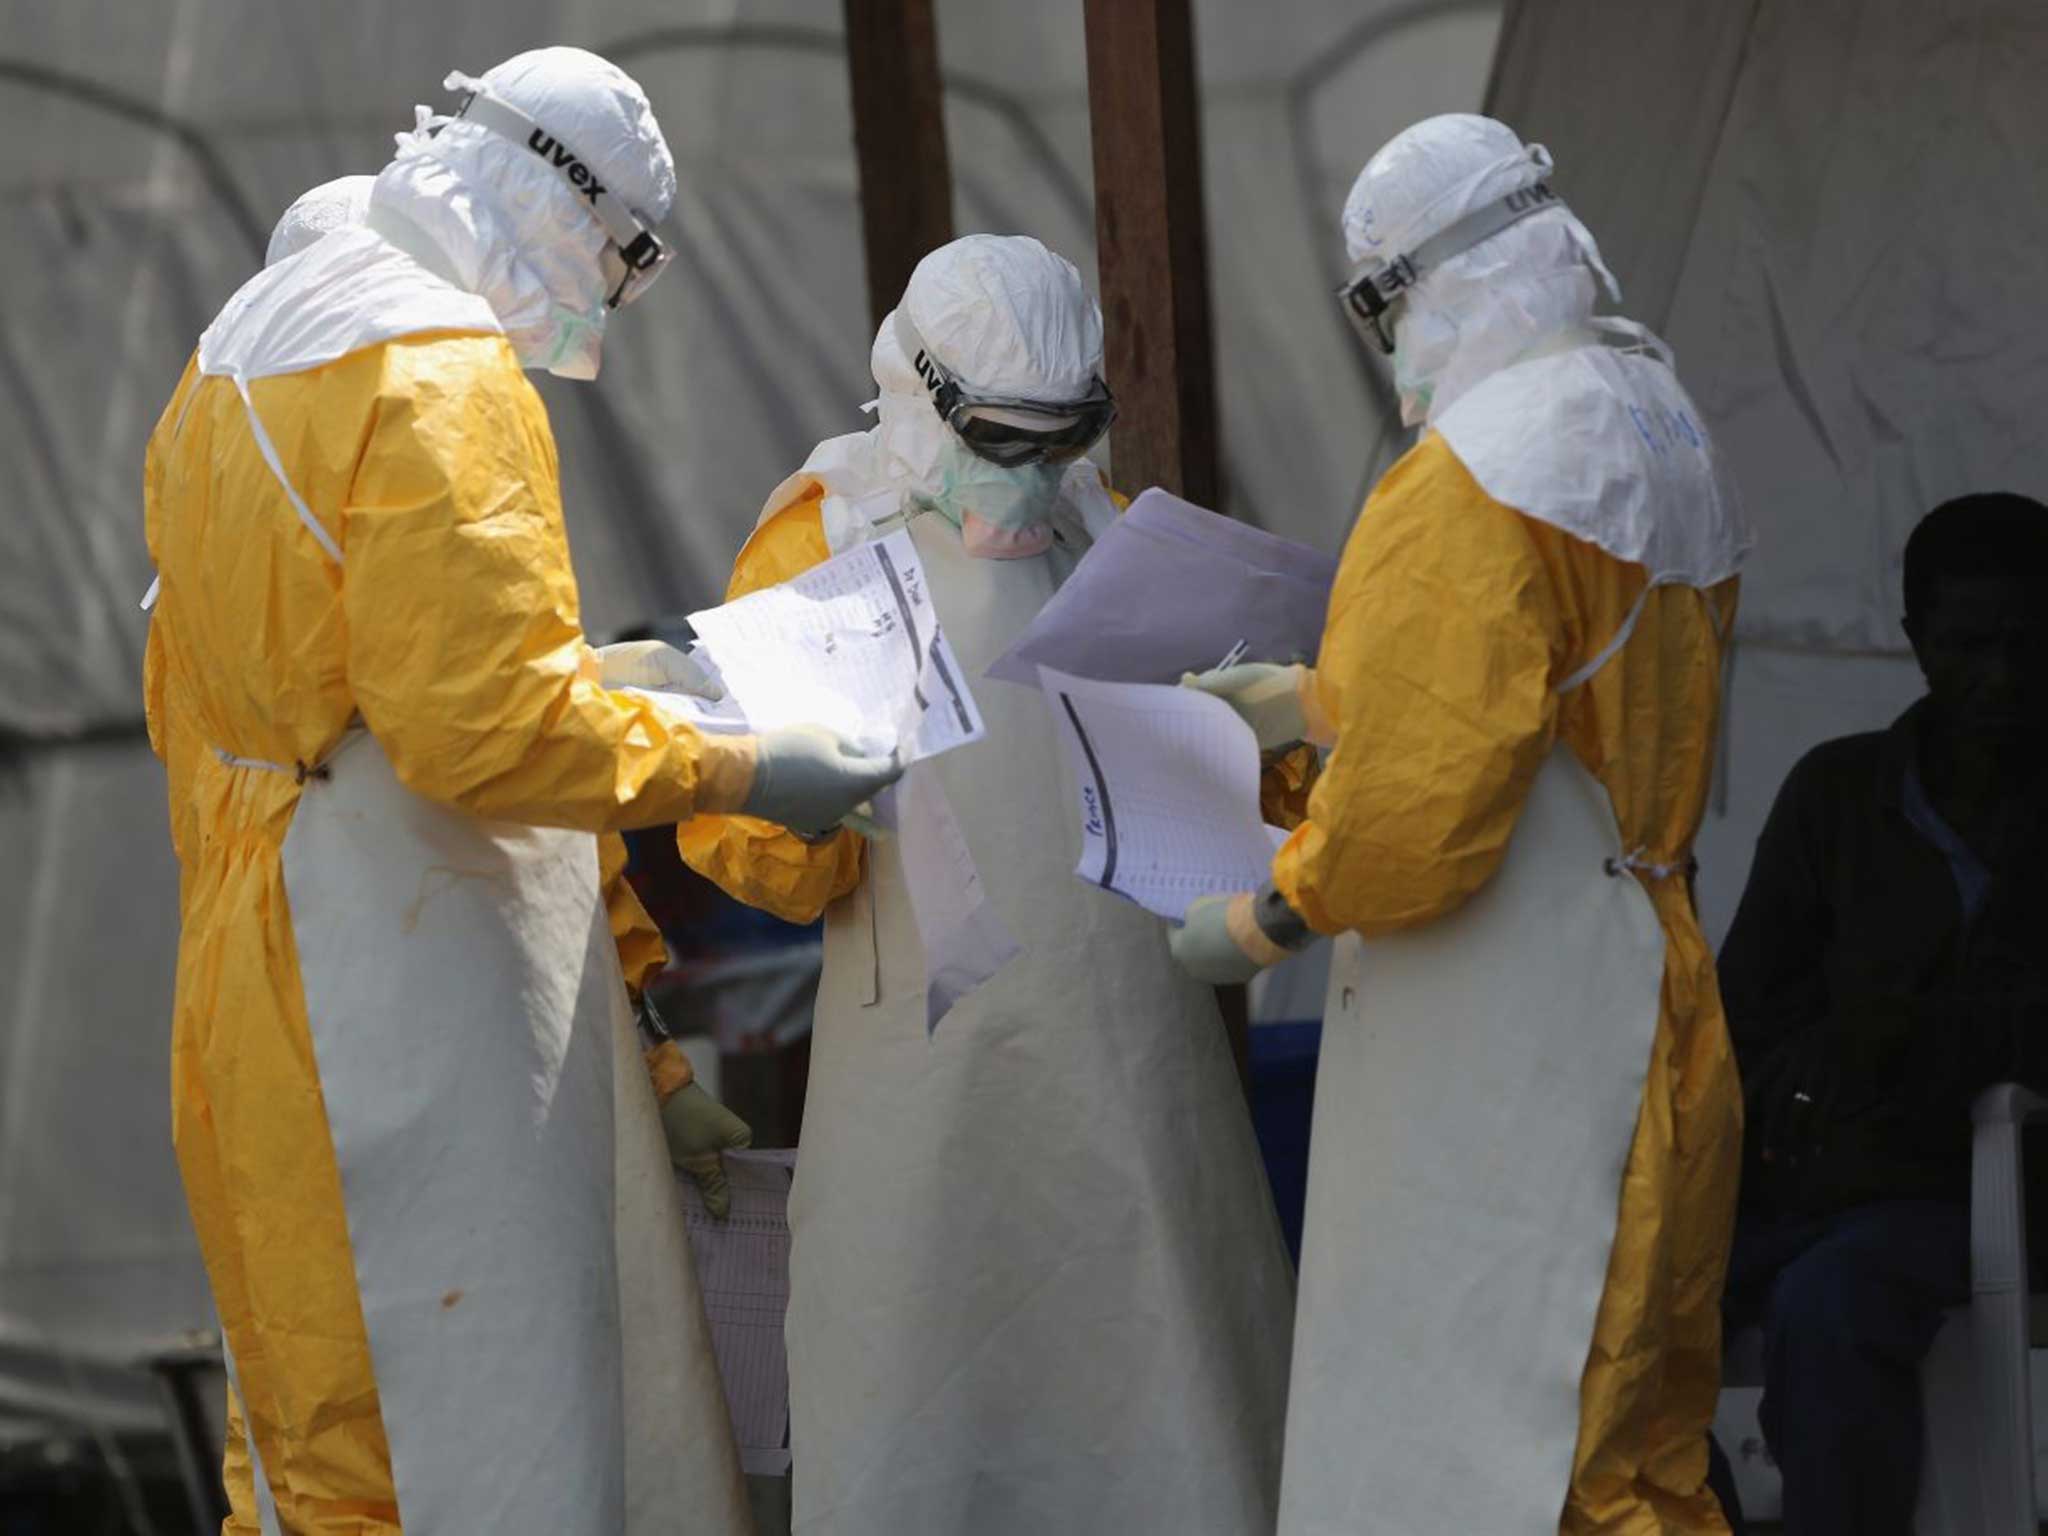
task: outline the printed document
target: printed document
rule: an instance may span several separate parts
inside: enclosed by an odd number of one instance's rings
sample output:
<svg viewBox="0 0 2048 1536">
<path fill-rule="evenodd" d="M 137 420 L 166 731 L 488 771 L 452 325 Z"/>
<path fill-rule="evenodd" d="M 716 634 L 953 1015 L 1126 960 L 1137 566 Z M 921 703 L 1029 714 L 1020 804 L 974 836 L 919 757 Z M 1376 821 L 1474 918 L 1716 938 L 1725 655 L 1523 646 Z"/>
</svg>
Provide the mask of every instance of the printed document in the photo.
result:
<svg viewBox="0 0 2048 1536">
<path fill-rule="evenodd" d="M 689 1242 L 744 1473 L 786 1476 L 789 1470 L 787 1361 L 784 1343 L 784 1319 L 788 1304 L 790 1239 L 787 1208 L 795 1150 L 731 1151 L 724 1156 L 732 1204 L 723 1221 L 709 1216 L 694 1180 L 679 1176 Z"/>
<path fill-rule="evenodd" d="M 1263 824 L 1259 804 L 1260 756 L 1255 734 L 1227 704 L 1212 696 L 1179 686 L 1096 682 L 1041 667 L 1040 681 L 1067 746 L 1084 831 L 1078 877 L 1124 897 L 1163 917 L 1179 921 L 1197 897 L 1255 889 L 1267 878 L 1275 849 L 1284 834 Z"/>
<path fill-rule="evenodd" d="M 689 621 L 736 705 L 754 731 L 812 723 L 832 728 L 869 752 L 900 750 L 908 764 L 981 739 L 985 727 L 960 666 L 940 628 L 921 564 L 907 532 L 899 530 L 882 539 L 856 546 L 789 580 L 716 608 L 689 614 Z"/>
</svg>

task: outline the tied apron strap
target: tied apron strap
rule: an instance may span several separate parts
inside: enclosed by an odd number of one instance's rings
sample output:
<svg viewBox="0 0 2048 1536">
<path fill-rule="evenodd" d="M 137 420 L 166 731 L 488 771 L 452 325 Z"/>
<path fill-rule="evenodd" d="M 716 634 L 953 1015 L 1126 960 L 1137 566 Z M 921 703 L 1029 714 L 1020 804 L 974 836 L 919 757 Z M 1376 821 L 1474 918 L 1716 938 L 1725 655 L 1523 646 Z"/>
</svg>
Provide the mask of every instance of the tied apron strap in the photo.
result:
<svg viewBox="0 0 2048 1536">
<path fill-rule="evenodd" d="M 344 563 L 342 550 L 332 536 L 313 514 L 285 473 L 273 443 L 255 407 L 246 381 L 240 371 L 229 374 L 244 405 L 253 438 L 263 459 L 290 502 L 300 520 L 326 554 L 339 566 Z M 159 574 L 152 581 L 138 604 L 142 611 L 149 612 L 157 605 L 161 592 L 161 578 Z M 235 759 L 222 752 L 221 757 L 232 766 L 274 768 L 278 771 L 291 771 L 257 759 Z M 192 397 L 188 395 L 185 409 L 189 410 Z M 181 411 L 179 424 L 181 430 L 184 416 Z"/>
<path fill-rule="evenodd" d="M 1604 861 L 1603 868 L 1608 877 L 1618 877 L 1625 872 L 1647 875 L 1653 883 L 1681 874 L 1691 878 L 1698 872 L 1698 858 L 1688 855 L 1674 862 L 1660 863 L 1648 860 L 1646 849 L 1639 848 L 1619 857 L 1611 856 Z"/>
<path fill-rule="evenodd" d="M 343 563 L 342 551 L 334 539 L 316 518 L 286 475 L 274 446 L 253 403 L 247 383 L 240 371 L 230 375 L 245 406 L 253 437 L 265 462 L 292 505 L 301 521 L 332 560 L 338 565 Z"/>
<path fill-rule="evenodd" d="M 1672 580 L 1660 578 L 1649 582 L 1632 605 L 1615 635 L 1587 663 L 1567 677 L 1555 690 L 1560 697 L 1567 696 L 1592 679 L 1629 641 L 1653 592 L 1661 586 L 1673 584 Z M 1627 873 L 1642 874 L 1654 883 L 1682 874 L 1692 879 L 1697 873 L 1698 861 L 1689 853 L 1671 862 L 1658 862 L 1648 859 L 1646 848 L 1638 847 L 1619 856 L 1610 856 L 1603 861 L 1604 873 L 1612 879 Z"/>
<path fill-rule="evenodd" d="M 219 747 L 212 747 L 217 760 L 230 767 L 292 776 L 301 787 L 310 779 L 328 780 L 331 776 L 331 770 L 324 759 L 310 764 L 301 759 L 289 765 L 263 759 L 235 755 Z"/>
<path fill-rule="evenodd" d="M 1663 583 L 1653 579 L 1643 590 L 1628 611 L 1616 633 L 1591 659 L 1561 682 L 1554 691 L 1561 697 L 1571 694 L 1598 674 L 1626 645 L 1639 621 L 1651 594 Z"/>
<path fill-rule="evenodd" d="M 343 564 L 342 551 L 327 530 L 318 522 L 285 473 L 274 446 L 256 410 L 245 379 L 238 371 L 230 375 L 244 404 L 253 437 L 264 460 L 306 528 L 337 565 Z M 227 767 L 289 775 L 302 787 L 309 779 L 329 780 L 331 773 L 324 758 L 310 764 L 300 759 L 289 765 L 270 760 L 233 754 L 218 746 L 211 748 L 217 758 Z M 145 610 L 153 606 L 160 591 L 160 577 L 153 582 L 142 603 Z"/>
<path fill-rule="evenodd" d="M 288 763 L 235 754 L 217 746 L 208 746 L 216 758 L 227 767 L 253 771 L 273 773 L 292 777 L 301 787 L 311 780 L 328 781 L 332 776 L 331 763 L 337 754 L 366 730 L 360 716 L 355 716 L 337 740 L 328 750 L 312 761 L 298 760 Z"/>
</svg>

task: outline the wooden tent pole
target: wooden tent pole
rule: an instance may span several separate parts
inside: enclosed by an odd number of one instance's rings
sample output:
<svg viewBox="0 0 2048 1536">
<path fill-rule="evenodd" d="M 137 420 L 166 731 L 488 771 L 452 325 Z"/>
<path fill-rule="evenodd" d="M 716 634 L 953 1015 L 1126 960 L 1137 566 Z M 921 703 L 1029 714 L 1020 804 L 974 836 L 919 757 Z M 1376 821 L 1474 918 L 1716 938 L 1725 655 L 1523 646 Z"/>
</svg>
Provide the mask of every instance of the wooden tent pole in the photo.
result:
<svg viewBox="0 0 2048 1536">
<path fill-rule="evenodd" d="M 950 170 L 945 134 L 932 0 L 843 0 L 871 318 L 876 325 L 895 307 L 918 259 L 953 238 Z"/>
</svg>

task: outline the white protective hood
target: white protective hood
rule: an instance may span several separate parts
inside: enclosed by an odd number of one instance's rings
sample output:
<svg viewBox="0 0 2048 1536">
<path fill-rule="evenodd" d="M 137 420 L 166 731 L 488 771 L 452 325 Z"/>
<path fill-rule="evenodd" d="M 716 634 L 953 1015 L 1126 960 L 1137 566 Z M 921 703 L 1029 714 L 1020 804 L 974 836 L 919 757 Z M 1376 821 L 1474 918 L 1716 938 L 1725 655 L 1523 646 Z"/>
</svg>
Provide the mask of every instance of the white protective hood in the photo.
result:
<svg viewBox="0 0 2048 1536">
<path fill-rule="evenodd" d="M 1029 236 L 970 235 L 931 252 L 915 268 L 899 310 L 952 374 L 979 391 L 1053 402 L 1085 395 L 1102 366 L 1102 327 L 1098 307 L 1073 303 L 1080 276 L 1071 264 Z M 871 368 L 880 396 L 869 405 L 879 423 L 868 431 L 826 440 L 769 498 L 759 520 L 765 522 L 816 482 L 824 486 L 823 521 L 828 542 L 835 553 L 869 539 L 875 526 L 902 511 L 906 497 L 938 494 L 940 456 L 948 431 L 903 345 L 895 310 L 880 325 L 871 350 Z M 1054 521 L 1072 520 L 1091 541 L 1116 514 L 1098 467 L 1084 456 L 1068 466 Z"/>
<path fill-rule="evenodd" d="M 503 328 L 487 300 L 452 286 L 366 228 L 339 229 L 262 271 L 237 291 L 202 335 L 197 349 L 201 372 L 245 380 L 299 372 L 318 367 L 369 345 L 427 331 L 498 332 Z"/>
<path fill-rule="evenodd" d="M 1738 572 L 1755 542 L 1731 478 L 1696 406 L 1676 378 L 1669 349 L 1640 325 L 1593 315 L 1602 288 L 1617 301 L 1620 291 L 1589 230 L 1562 203 L 1528 217 L 1423 271 L 1394 309 L 1395 373 L 1405 421 L 1437 430 L 1491 498 L 1649 570 L 1653 584 L 1713 585 Z M 1426 119 L 1389 142 L 1360 173 L 1344 209 L 1343 224 L 1351 260 L 1393 259 L 1486 205 L 1548 180 L 1552 158 L 1541 145 L 1525 146 L 1506 125 L 1467 113 Z"/>
<path fill-rule="evenodd" d="M 1616 301 L 1620 292 L 1591 234 L 1565 206 L 1559 203 L 1431 267 L 1404 293 L 1394 314 L 1395 372 L 1404 421 L 1413 426 L 1429 422 L 1474 383 L 1543 343 L 1590 321 L 1602 287 Z M 1390 141 L 1369 161 L 1354 183 L 1342 215 L 1348 257 L 1353 263 L 1398 257 L 1490 203 L 1548 180 L 1552 159 L 1541 145 L 1525 146 L 1507 126 L 1472 114 L 1447 114 L 1418 123 Z"/>
<path fill-rule="evenodd" d="M 397 156 L 377 178 L 369 214 L 374 225 L 458 286 L 487 300 L 524 365 L 575 378 L 594 378 L 607 312 L 601 258 L 608 232 L 565 181 L 524 144 L 474 122 L 451 118 L 434 129 L 401 136 Z M 620 69 L 584 50 L 555 46 L 518 55 L 477 78 L 451 72 L 446 88 L 494 95 L 537 121 L 596 168 L 609 188 L 648 224 L 664 219 L 675 198 L 674 162 L 643 90 Z M 417 231 L 432 248 L 424 251 L 409 232 Z"/>
</svg>

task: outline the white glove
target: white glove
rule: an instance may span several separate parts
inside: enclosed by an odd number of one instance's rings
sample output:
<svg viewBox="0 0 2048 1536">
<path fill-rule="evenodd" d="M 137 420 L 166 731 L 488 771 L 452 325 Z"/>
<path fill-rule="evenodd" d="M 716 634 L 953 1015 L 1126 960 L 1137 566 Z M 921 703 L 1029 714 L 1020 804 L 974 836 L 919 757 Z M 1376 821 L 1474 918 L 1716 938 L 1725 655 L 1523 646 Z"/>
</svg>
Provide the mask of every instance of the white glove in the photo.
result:
<svg viewBox="0 0 2048 1536">
<path fill-rule="evenodd" d="M 1221 986 L 1242 983 L 1305 947 L 1316 936 L 1269 881 L 1258 891 L 1199 898 L 1188 907 L 1182 924 L 1168 935 L 1170 951 L 1176 962 L 1197 979 Z"/>
<path fill-rule="evenodd" d="M 1169 932 L 1169 945 L 1172 958 L 1195 979 L 1217 986 L 1246 983 L 1266 967 L 1266 962 L 1249 955 L 1231 932 L 1228 919 L 1231 902 L 1247 898 L 1227 896 L 1206 896 L 1189 905 L 1183 923 Z"/>
<path fill-rule="evenodd" d="M 1181 685 L 1216 696 L 1232 707 L 1253 730 L 1263 752 L 1311 739 L 1301 697 L 1309 670 L 1303 665 L 1247 662 L 1198 674 L 1182 674 Z"/>
<path fill-rule="evenodd" d="M 881 756 L 863 754 L 831 730 L 815 725 L 768 730 L 756 737 L 757 753 L 754 778 L 740 812 L 783 825 L 800 835 L 814 836 L 838 824 L 843 817 L 901 776 L 903 769 L 896 754 Z"/>
<path fill-rule="evenodd" d="M 688 694 L 713 702 L 724 698 L 724 689 L 684 652 L 663 641 L 653 639 L 621 642 L 597 648 L 600 686 L 610 689 L 627 687 Z"/>
</svg>

